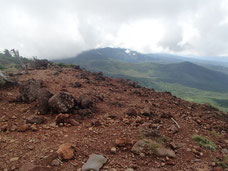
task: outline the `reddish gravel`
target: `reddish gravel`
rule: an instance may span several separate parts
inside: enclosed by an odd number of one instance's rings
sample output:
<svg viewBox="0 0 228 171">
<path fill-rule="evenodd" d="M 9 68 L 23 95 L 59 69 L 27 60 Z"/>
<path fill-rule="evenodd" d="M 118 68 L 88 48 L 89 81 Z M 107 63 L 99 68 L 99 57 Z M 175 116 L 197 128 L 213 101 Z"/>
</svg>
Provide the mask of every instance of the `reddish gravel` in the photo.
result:
<svg viewBox="0 0 228 171">
<path fill-rule="evenodd" d="M 105 155 L 108 161 L 101 170 L 109 170 L 113 167 L 119 171 L 123 171 L 128 168 L 132 168 L 137 171 L 168 170 L 196 170 L 201 168 L 207 170 L 213 170 L 215 164 L 213 160 L 224 156 L 221 150 L 228 149 L 228 126 L 227 122 L 228 118 L 226 114 L 216 110 L 207 105 L 201 105 L 185 101 L 175 97 L 168 93 L 159 93 L 151 89 L 141 88 L 129 81 L 122 79 L 113 79 L 79 69 L 64 69 L 55 68 L 43 70 L 31 70 L 28 74 L 19 76 L 20 82 L 31 79 L 39 80 L 43 80 L 45 86 L 54 94 L 58 93 L 61 90 L 67 91 L 77 99 L 82 95 L 87 96 L 92 99 L 93 105 L 90 116 L 81 117 L 77 114 L 69 113 L 70 117 L 76 120 L 80 124 L 73 126 L 68 124 L 60 126 L 55 125 L 55 118 L 57 114 L 51 113 L 42 116 L 46 119 L 45 123 L 33 126 L 33 130 L 30 129 L 20 133 L 21 128 L 26 122 L 26 118 L 33 115 L 38 115 L 36 101 L 29 104 L 14 101 L 19 95 L 19 87 L 0 89 L 0 170 L 16 170 L 27 161 L 42 165 L 50 165 L 51 155 L 56 152 L 59 146 L 64 143 L 71 143 L 75 145 L 76 151 L 74 160 L 64 161 L 58 166 L 48 166 L 54 171 L 68 171 L 80 169 L 92 153 Z M 132 154 L 131 149 L 135 142 L 143 138 L 143 133 L 150 128 L 157 131 L 168 141 L 164 144 L 168 149 L 171 143 L 179 147 L 175 150 L 176 156 L 174 159 L 164 157 L 159 157 L 154 154 L 143 156 Z M 196 134 L 205 136 L 217 144 L 217 150 L 214 151 L 199 147 L 198 145 L 191 137 Z M 115 142 L 121 138 L 124 142 L 122 147 L 116 146 Z M 112 147 L 116 147 L 117 151 L 114 155 L 110 150 Z M 137 111 L 132 116 L 129 112 L 129 109 Z M 76 82 L 81 83 L 81 86 L 71 86 Z M 171 118 L 173 118 L 180 126 L 179 131 L 177 126 Z M 151 116 L 145 114 L 149 109 Z M 201 152 L 201 156 L 196 154 Z"/>
</svg>

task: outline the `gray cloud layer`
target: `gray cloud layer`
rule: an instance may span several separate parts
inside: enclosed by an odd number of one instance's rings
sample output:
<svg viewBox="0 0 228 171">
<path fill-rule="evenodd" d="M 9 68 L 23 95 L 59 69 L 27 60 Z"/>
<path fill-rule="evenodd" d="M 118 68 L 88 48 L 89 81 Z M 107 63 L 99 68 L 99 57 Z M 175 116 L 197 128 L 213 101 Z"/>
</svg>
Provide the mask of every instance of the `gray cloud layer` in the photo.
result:
<svg viewBox="0 0 228 171">
<path fill-rule="evenodd" d="M 18 48 L 22 55 L 29 56 L 35 56 L 49 58 L 64 57 L 73 56 L 83 50 L 92 48 L 109 46 L 131 48 L 143 52 L 164 52 L 185 54 L 206 55 L 228 55 L 228 4 L 226 0 L 190 0 L 115 0 L 34 0 L 0 0 L 0 9 L 1 13 L 0 18 L 0 49 L 9 48 Z"/>
</svg>

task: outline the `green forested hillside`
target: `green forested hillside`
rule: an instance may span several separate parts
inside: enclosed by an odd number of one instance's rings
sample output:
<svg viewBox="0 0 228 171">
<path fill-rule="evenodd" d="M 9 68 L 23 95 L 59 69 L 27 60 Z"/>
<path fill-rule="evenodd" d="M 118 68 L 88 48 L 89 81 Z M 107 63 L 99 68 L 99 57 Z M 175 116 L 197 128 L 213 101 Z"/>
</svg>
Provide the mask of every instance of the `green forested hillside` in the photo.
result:
<svg viewBox="0 0 228 171">
<path fill-rule="evenodd" d="M 87 69 L 91 71 L 101 71 L 105 74 L 114 77 L 120 77 L 129 78 L 135 81 L 137 81 L 142 85 L 146 87 L 153 88 L 158 91 L 168 91 L 177 96 L 187 100 L 196 102 L 201 103 L 209 103 L 216 106 L 225 111 L 228 111 L 228 75 L 220 72 L 214 71 L 209 69 L 189 62 L 185 62 L 168 64 L 161 64 L 148 62 L 140 63 L 127 62 L 122 60 L 119 58 L 105 58 L 102 54 L 100 58 L 95 57 L 97 55 L 90 57 L 89 55 L 85 58 L 81 57 L 77 58 L 71 58 L 70 63 L 68 59 L 66 60 L 62 60 L 61 62 L 69 63 L 78 64 Z"/>
</svg>

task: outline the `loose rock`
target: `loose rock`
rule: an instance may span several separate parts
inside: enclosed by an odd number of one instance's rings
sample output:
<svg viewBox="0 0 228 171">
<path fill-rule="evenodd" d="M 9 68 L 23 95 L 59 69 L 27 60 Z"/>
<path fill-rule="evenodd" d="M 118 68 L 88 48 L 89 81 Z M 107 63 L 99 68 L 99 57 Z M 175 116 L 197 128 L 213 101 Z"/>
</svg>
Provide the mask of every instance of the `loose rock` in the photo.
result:
<svg viewBox="0 0 228 171">
<path fill-rule="evenodd" d="M 45 118 L 44 118 L 40 116 L 31 116 L 27 118 L 26 121 L 27 123 L 36 124 L 41 124 L 45 122 Z"/>
<path fill-rule="evenodd" d="M 37 98 L 38 92 L 40 88 L 41 88 L 43 83 L 42 80 L 37 80 L 31 79 L 33 80 L 29 80 L 24 82 L 20 85 L 19 92 L 20 92 L 22 101 L 27 102 L 25 103 L 29 103 L 35 101 Z"/>
<path fill-rule="evenodd" d="M 48 102 L 49 106 L 51 107 L 53 111 L 60 113 L 64 113 L 68 112 L 73 108 L 75 104 L 75 100 L 73 96 L 70 93 L 66 92 L 60 92 L 50 98 Z"/>
<path fill-rule="evenodd" d="M 157 148 L 156 151 L 157 155 L 160 156 L 165 156 L 163 157 L 167 156 L 168 157 L 175 158 L 176 156 L 174 151 L 169 149 L 163 148 Z"/>
<path fill-rule="evenodd" d="M 40 114 L 47 114 L 49 111 L 49 106 L 48 101 L 53 95 L 47 88 L 43 88 L 38 91 L 37 104 L 37 108 Z"/>
<path fill-rule="evenodd" d="M 104 156 L 95 154 L 93 154 L 89 156 L 89 158 L 85 164 L 83 165 L 82 170 L 83 171 L 91 171 L 91 170 L 95 171 L 99 171 L 102 167 L 107 161 L 107 160 Z"/>
<path fill-rule="evenodd" d="M 65 144 L 60 145 L 59 150 L 58 148 L 57 153 L 60 159 L 67 160 L 73 159 L 74 158 L 75 150 L 74 146 L 73 145 L 69 143 L 65 143 Z"/>
</svg>

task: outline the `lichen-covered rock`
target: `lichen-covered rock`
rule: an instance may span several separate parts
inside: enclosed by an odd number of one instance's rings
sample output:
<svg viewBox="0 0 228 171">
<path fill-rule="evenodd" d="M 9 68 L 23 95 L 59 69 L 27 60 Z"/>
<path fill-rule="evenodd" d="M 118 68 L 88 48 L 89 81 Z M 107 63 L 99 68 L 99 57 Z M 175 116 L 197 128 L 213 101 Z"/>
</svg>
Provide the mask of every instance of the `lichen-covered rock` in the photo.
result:
<svg viewBox="0 0 228 171">
<path fill-rule="evenodd" d="M 49 105 L 54 112 L 61 113 L 66 113 L 70 111 L 74 106 L 75 104 L 75 100 L 73 96 L 70 93 L 66 92 L 62 92 L 62 91 L 58 93 L 50 98 L 48 102 Z"/>
<path fill-rule="evenodd" d="M 41 87 L 42 87 L 43 81 L 41 80 L 37 80 L 31 79 L 33 80 L 29 80 L 24 82 L 20 85 L 19 92 L 20 92 L 22 101 L 27 102 L 25 103 L 29 103 L 35 101 L 37 98 L 38 93 Z"/>
<path fill-rule="evenodd" d="M 147 144 L 145 140 L 140 140 L 136 142 L 133 146 L 131 150 L 133 153 L 138 154 L 143 153 L 148 150 L 149 146 L 148 142 Z"/>
</svg>

